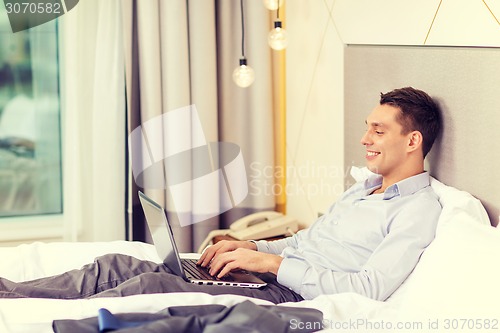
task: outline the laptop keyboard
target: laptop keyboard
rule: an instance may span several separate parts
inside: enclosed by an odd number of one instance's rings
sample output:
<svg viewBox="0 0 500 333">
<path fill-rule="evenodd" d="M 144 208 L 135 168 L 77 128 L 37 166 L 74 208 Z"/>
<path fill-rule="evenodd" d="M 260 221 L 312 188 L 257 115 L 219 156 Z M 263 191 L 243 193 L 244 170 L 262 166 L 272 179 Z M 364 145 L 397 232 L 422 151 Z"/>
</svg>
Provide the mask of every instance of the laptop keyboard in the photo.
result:
<svg viewBox="0 0 500 333">
<path fill-rule="evenodd" d="M 181 262 L 184 270 L 188 272 L 192 276 L 197 279 L 206 280 L 219 280 L 215 277 L 209 274 L 207 269 L 203 267 L 196 265 L 197 260 L 191 259 L 182 259 Z"/>
</svg>

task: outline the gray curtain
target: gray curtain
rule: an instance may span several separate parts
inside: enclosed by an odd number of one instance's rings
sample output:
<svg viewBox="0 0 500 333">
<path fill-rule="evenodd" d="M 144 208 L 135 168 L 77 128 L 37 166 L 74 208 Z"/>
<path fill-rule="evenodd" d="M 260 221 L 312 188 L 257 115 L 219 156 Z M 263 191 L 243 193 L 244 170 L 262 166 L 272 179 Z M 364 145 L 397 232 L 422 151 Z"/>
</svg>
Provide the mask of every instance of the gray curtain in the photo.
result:
<svg viewBox="0 0 500 333">
<path fill-rule="evenodd" d="M 265 187 L 274 181 L 272 174 L 255 171 L 254 165 L 274 167 L 271 71 L 271 52 L 267 44 L 267 34 L 269 30 L 269 12 L 259 1 L 244 1 L 246 55 L 250 64 L 256 71 L 256 81 L 248 88 L 237 87 L 232 81 L 232 72 L 238 64 L 241 53 L 241 22 L 239 1 L 223 0 L 218 1 L 196 0 L 143 1 L 126 0 L 122 2 L 123 16 L 127 96 L 127 129 L 130 136 L 140 125 L 145 137 L 143 151 L 128 148 L 127 187 L 127 235 L 130 240 L 150 241 L 136 191 L 142 189 L 146 194 L 165 207 L 181 252 L 194 252 L 210 230 L 224 228 L 236 219 L 253 211 L 274 209 L 275 199 L 272 193 L 266 193 Z M 175 202 L 177 188 L 171 178 L 186 178 L 187 173 L 194 179 L 204 172 L 206 158 L 209 154 L 212 168 L 226 163 L 233 149 L 216 152 L 220 142 L 229 142 L 240 148 L 246 172 L 247 181 L 253 184 L 244 200 L 230 209 L 225 209 L 224 184 L 212 187 L 199 182 L 184 190 L 191 199 L 186 202 Z M 163 170 L 145 182 L 138 181 L 133 169 L 141 158 L 144 165 L 148 163 L 149 154 L 170 156 L 162 166 Z M 175 119 L 180 113 L 191 116 L 190 127 L 185 131 L 159 120 Z M 209 204 L 219 204 L 221 213 L 201 220 L 199 207 Z M 175 155 L 170 153 L 185 142 L 187 137 L 192 149 Z M 200 125 L 206 145 L 197 135 Z M 167 160 L 177 164 L 177 168 L 166 166 Z M 154 131 L 148 129 L 152 123 L 160 124 Z M 190 111 L 178 112 L 187 106 Z M 182 157 L 181 167 L 176 159 Z"/>
</svg>

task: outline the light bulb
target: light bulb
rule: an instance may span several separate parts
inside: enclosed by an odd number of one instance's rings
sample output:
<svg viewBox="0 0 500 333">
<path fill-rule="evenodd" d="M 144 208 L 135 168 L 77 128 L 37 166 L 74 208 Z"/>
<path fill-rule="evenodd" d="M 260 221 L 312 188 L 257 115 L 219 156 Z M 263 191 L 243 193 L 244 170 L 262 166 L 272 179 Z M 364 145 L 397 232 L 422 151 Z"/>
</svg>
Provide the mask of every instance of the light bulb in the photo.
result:
<svg viewBox="0 0 500 333">
<path fill-rule="evenodd" d="M 268 42 L 269 46 L 275 50 L 280 50 L 285 49 L 288 43 L 287 36 L 287 31 L 282 28 L 281 21 L 275 21 L 274 24 L 274 29 L 271 30 L 268 35 Z"/>
<path fill-rule="evenodd" d="M 280 8 L 285 0 L 263 0 L 263 3 L 266 8 L 270 10 L 277 10 L 279 6 Z"/>
<path fill-rule="evenodd" d="M 241 58 L 243 59 L 240 59 L 240 66 L 237 67 L 233 72 L 232 76 L 235 83 L 240 87 L 244 88 L 249 86 L 254 82 L 255 78 L 254 69 L 247 65 L 247 62 L 245 58 Z"/>
</svg>

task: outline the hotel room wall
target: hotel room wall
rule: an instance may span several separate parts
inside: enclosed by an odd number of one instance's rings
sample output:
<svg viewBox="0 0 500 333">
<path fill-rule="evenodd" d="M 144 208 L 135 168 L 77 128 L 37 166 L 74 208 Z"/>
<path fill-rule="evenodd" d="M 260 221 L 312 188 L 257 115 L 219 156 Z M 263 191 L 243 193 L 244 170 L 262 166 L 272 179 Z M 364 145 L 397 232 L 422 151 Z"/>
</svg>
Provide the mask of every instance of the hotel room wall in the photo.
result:
<svg viewBox="0 0 500 333">
<path fill-rule="evenodd" d="M 298 218 L 301 223 L 306 225 L 312 223 L 320 212 L 324 212 L 338 197 L 343 191 L 343 144 L 344 140 L 343 111 L 343 43 L 340 39 L 331 16 L 335 1 L 331 0 L 320 1 L 286 0 L 286 28 L 288 32 L 289 42 L 286 52 L 287 65 L 287 172 L 287 214 Z"/>
<path fill-rule="evenodd" d="M 330 204 L 336 200 L 344 188 L 344 174 L 349 171 L 344 165 L 349 163 L 344 156 L 344 135 L 352 129 L 344 128 L 344 49 L 347 44 L 404 45 L 484 46 L 500 47 L 500 2 L 492 0 L 476 1 L 450 1 L 430 0 L 412 1 L 388 0 L 286 0 L 286 28 L 289 34 L 289 45 L 286 51 L 287 71 L 287 153 L 288 182 L 286 189 L 275 189 L 287 192 L 287 214 L 297 217 L 304 224 L 310 224 L 320 212 L 324 212 Z M 79 217 L 83 223 L 71 224 L 84 229 L 87 235 L 84 240 L 97 240 L 123 237 L 122 224 L 110 224 L 105 233 L 86 219 Z M 61 19 L 70 22 L 73 16 L 90 6 L 81 4 Z M 75 205 L 84 206 L 74 194 L 73 201 Z M 86 26 L 85 33 L 90 33 L 88 21 L 82 20 Z M 75 39 L 75 43 L 81 43 L 81 39 Z M 77 209 L 74 216 L 80 216 Z M 78 182 L 76 175 L 72 181 Z M 65 173 L 68 180 L 71 174 Z M 109 187 L 119 192 L 118 188 Z"/>
<path fill-rule="evenodd" d="M 344 154 L 345 134 L 351 141 L 363 134 L 355 135 L 350 128 L 344 128 L 344 50 L 347 45 L 360 45 L 455 46 L 500 47 L 500 2 L 491 0 L 477 1 L 447 1 L 435 0 L 411 1 L 389 0 L 286 0 L 286 28 L 289 34 L 289 45 L 287 49 L 287 147 L 288 182 L 287 214 L 298 217 L 302 224 L 309 224 L 337 198 L 344 186 L 344 177 L 352 164 Z M 318 171 L 326 169 L 335 171 L 325 176 Z M 357 140 L 349 144 L 356 146 Z"/>
<path fill-rule="evenodd" d="M 377 91 L 388 91 L 394 88 L 407 85 L 417 87 L 427 92 L 437 100 L 441 107 L 444 129 L 426 160 L 426 169 L 435 177 L 445 183 L 470 193 L 480 200 L 487 209 L 492 224 L 497 226 L 500 209 L 500 194 L 497 189 L 499 185 L 491 171 L 500 161 L 500 156 L 491 144 L 500 140 L 498 110 L 500 106 L 500 97 L 496 82 L 500 76 L 500 48 L 429 47 L 358 45 L 351 45 L 346 48 L 345 59 L 345 126 L 357 130 L 346 132 L 345 151 L 345 165 L 362 165 L 364 148 L 352 143 L 357 138 L 351 133 L 364 130 L 366 115 L 372 107 L 371 99 L 378 96 Z M 478 68 L 477 63 L 483 64 Z M 403 70 L 391 70 L 395 68 Z"/>
</svg>

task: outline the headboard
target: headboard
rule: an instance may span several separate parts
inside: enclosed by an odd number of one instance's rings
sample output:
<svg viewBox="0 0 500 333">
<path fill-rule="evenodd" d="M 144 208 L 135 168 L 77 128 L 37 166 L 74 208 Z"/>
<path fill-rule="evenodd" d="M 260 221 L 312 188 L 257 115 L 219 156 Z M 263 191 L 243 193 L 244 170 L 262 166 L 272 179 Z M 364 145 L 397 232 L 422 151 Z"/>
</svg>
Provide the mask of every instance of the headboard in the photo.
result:
<svg viewBox="0 0 500 333">
<path fill-rule="evenodd" d="M 444 127 L 443 132 L 426 159 L 426 169 L 436 178 L 446 184 L 468 192 L 480 199 L 488 212 L 492 225 L 498 225 L 500 210 L 500 181 L 495 173 L 500 165 L 500 48 L 427 47 L 347 45 L 345 49 L 345 92 L 345 143 L 344 150 L 345 169 L 349 170 L 352 165 L 364 165 L 364 149 L 360 143 L 360 139 L 366 128 L 365 121 L 366 117 L 378 103 L 381 92 L 387 92 L 395 88 L 410 86 L 426 91 L 440 103 Z M 346 177 L 346 186 L 353 183 Z"/>
</svg>

